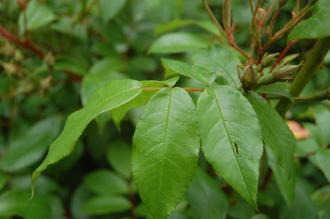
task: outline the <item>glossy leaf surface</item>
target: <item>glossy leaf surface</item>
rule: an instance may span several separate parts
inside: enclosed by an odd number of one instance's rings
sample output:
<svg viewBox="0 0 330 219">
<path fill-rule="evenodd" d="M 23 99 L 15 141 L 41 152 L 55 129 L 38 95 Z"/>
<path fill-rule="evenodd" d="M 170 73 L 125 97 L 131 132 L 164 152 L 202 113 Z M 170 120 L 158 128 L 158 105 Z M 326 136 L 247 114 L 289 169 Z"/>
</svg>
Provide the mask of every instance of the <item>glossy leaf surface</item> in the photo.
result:
<svg viewBox="0 0 330 219">
<path fill-rule="evenodd" d="M 162 59 L 162 62 L 164 67 L 166 71 L 166 76 L 172 76 L 178 74 L 197 80 L 203 83 L 203 84 L 210 85 L 214 82 L 216 75 L 214 71 L 212 74 L 212 72 L 202 67 L 192 65 L 179 61 L 167 59 Z"/>
<path fill-rule="evenodd" d="M 294 196 L 295 179 L 294 162 L 294 154 L 296 146 L 295 138 L 283 119 L 280 116 L 263 98 L 254 92 L 250 92 L 248 95 L 248 99 L 256 112 L 260 123 L 267 156 L 268 162 L 275 176 L 276 181 L 283 196 L 288 204 L 292 203 Z"/>
<path fill-rule="evenodd" d="M 116 80 L 97 90 L 90 99 L 90 100 L 82 109 L 71 114 L 67 120 L 64 129 L 61 134 L 51 145 L 47 156 L 43 162 L 34 172 L 32 177 L 33 177 L 34 182 L 40 174 L 43 171 L 50 165 L 69 155 L 73 150 L 76 142 L 88 124 L 99 115 L 104 112 L 111 110 L 124 104 L 138 96 L 142 90 L 140 82 L 133 80 Z"/>
<path fill-rule="evenodd" d="M 147 206 L 152 216 L 158 219 L 163 219 L 167 217 L 180 200 L 193 177 L 197 163 L 199 148 L 199 142 L 197 124 L 195 117 L 195 107 L 191 98 L 186 91 L 180 88 L 163 88 L 151 98 L 137 126 L 133 140 L 133 153 L 132 162 L 133 178 L 142 199 Z"/>
<path fill-rule="evenodd" d="M 252 205 L 256 206 L 256 202 L 259 172 L 259 161 L 262 154 L 263 148 L 261 132 L 256 114 L 250 104 L 240 92 L 228 86 L 220 86 L 218 85 L 207 89 L 202 93 L 198 101 L 197 112 L 199 118 L 201 141 L 202 139 L 202 148 L 206 158 L 216 171 L 218 175 L 222 177 L 243 197 Z"/>
</svg>

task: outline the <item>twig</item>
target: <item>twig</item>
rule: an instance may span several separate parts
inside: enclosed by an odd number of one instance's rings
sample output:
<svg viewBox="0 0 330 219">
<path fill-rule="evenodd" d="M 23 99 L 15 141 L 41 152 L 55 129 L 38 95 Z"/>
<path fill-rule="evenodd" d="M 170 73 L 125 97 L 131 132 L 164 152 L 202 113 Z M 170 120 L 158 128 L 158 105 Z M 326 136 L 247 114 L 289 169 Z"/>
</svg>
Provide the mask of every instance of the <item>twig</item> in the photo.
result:
<svg viewBox="0 0 330 219">
<path fill-rule="evenodd" d="M 223 12 L 222 12 L 224 27 L 225 31 L 228 33 L 232 27 L 231 22 L 231 0 L 224 0 Z"/>
<path fill-rule="evenodd" d="M 293 18 L 287 23 L 278 31 L 271 37 L 264 47 L 265 50 L 269 48 L 273 43 L 280 39 L 283 35 L 289 31 L 294 27 L 309 13 L 311 9 L 310 5 L 307 5 Z"/>
<path fill-rule="evenodd" d="M 5 39 L 15 44 L 31 51 L 32 52 L 41 59 L 42 59 L 45 57 L 45 53 L 36 45 L 32 42 L 28 40 L 20 38 L 10 32 L 4 27 L 0 25 L 0 35 Z"/>
<path fill-rule="evenodd" d="M 324 57 L 330 48 L 330 37 L 326 38 L 319 39 L 314 46 L 308 54 L 303 65 L 294 80 L 290 86 L 290 92 L 293 97 L 297 97 L 301 92 L 303 89 L 313 76 L 316 71 L 315 70 L 319 64 L 323 61 Z M 279 103 L 277 104 L 276 108 L 279 113 L 280 113 L 283 117 L 291 105 L 292 104 L 290 100 L 286 99 L 281 99 Z"/>
<path fill-rule="evenodd" d="M 207 0 L 203 0 L 204 6 L 207 11 L 209 16 L 211 19 L 216 25 L 221 33 L 225 36 L 227 36 L 227 41 L 229 45 L 235 49 L 245 57 L 249 60 L 253 60 L 255 62 L 252 56 L 238 46 L 233 35 L 234 27 L 234 25 L 230 25 L 232 26 L 226 32 L 219 22 L 213 13 L 209 5 L 208 4 Z"/>
<path fill-rule="evenodd" d="M 330 99 L 330 87 L 326 89 L 318 92 L 309 96 L 302 96 L 294 98 L 294 101 L 299 102 L 312 101 L 323 100 Z"/>
<path fill-rule="evenodd" d="M 281 53 L 275 62 L 272 66 L 271 68 L 274 69 L 285 57 L 288 51 L 295 45 L 296 41 L 292 41 L 288 42 L 288 43 L 286 47 Z"/>
<path fill-rule="evenodd" d="M 213 13 L 209 5 L 208 4 L 207 0 L 203 0 L 204 6 L 207 11 L 208 14 L 211 19 L 217 27 L 221 33 L 225 36 L 226 34 L 225 30 L 224 30 L 219 22 Z"/>
</svg>

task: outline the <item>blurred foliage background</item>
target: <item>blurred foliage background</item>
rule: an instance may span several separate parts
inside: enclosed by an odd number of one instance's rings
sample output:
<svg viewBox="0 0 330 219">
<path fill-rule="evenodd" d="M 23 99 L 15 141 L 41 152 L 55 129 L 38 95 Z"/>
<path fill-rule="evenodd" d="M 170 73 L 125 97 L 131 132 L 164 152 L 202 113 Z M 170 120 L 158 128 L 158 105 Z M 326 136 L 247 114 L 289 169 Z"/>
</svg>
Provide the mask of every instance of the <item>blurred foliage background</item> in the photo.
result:
<svg viewBox="0 0 330 219">
<path fill-rule="evenodd" d="M 130 111 L 124 118 L 122 124 L 114 123 L 109 113 L 101 116 L 87 128 L 72 155 L 52 167 L 38 180 L 36 196 L 30 201 L 31 173 L 44 157 L 49 145 L 59 133 L 68 114 L 80 108 L 93 90 L 105 83 L 118 78 L 148 79 L 157 80 L 162 79 L 164 75 L 160 62 L 161 57 L 190 60 L 206 58 L 203 53 L 198 53 L 196 49 L 216 45 L 221 46 L 222 37 L 214 24 L 210 21 L 200 0 L 80 0 L 73 1 L 61 0 L 0 0 L 0 188 L 0 218 L 54 219 L 69 218 L 81 219 L 98 218 L 146 218 L 148 213 L 138 197 L 131 179 L 130 166 L 131 140 L 136 122 L 141 112 L 141 108 Z M 199 218 L 285 218 L 296 219 L 330 218 L 330 187 L 313 154 L 316 149 L 330 144 L 330 114 L 329 101 L 321 104 L 296 104 L 289 115 L 291 119 L 299 121 L 310 132 L 310 137 L 298 142 L 296 166 L 298 174 L 295 201 L 290 207 L 285 204 L 273 179 L 264 173 L 262 181 L 268 183 L 261 185 L 258 202 L 260 212 L 255 211 L 216 176 L 202 158 L 201 167 L 176 211 L 171 215 L 170 219 Z M 248 51 L 251 39 L 250 28 L 251 13 L 246 0 L 233 0 L 233 19 L 236 24 L 235 36 L 239 45 Z M 329 54 L 324 65 L 304 91 L 306 95 L 330 86 Z M 288 0 L 274 29 L 284 25 L 291 17 L 291 12 L 297 1 Z M 312 44 L 308 40 L 296 44 L 289 53 L 301 53 L 300 59 Z M 274 52 L 282 51 L 288 41 L 284 37 L 271 48 Z M 221 0 L 209 0 L 210 5 L 220 16 Z M 225 51 L 220 63 L 233 63 Z M 181 80 L 180 84 L 199 86 L 194 80 Z M 158 39 L 164 41 L 159 48 L 150 46 Z M 234 72 L 237 67 L 231 66 Z M 265 1 L 265 5 L 272 3 Z"/>
</svg>

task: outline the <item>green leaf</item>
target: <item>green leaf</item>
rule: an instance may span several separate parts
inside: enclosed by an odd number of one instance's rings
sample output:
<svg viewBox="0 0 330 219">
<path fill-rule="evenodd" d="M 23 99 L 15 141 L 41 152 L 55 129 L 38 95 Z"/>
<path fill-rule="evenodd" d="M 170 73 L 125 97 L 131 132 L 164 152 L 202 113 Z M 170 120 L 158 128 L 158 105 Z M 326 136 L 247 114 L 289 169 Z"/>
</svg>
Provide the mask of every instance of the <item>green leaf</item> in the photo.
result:
<svg viewBox="0 0 330 219">
<path fill-rule="evenodd" d="M 153 80 L 147 80 L 141 81 L 144 87 L 146 88 L 150 87 L 153 88 L 157 87 L 158 88 L 166 87 L 164 86 L 172 87 L 177 83 L 180 78 L 181 77 L 177 76 L 175 77 L 171 77 L 166 80 L 161 81 Z"/>
<path fill-rule="evenodd" d="M 113 196 L 99 196 L 90 199 L 83 204 L 82 208 L 83 212 L 84 212 L 89 215 L 102 215 L 116 213 L 124 212 L 130 209 L 131 205 L 127 198 L 118 196 L 119 197 Z"/>
<path fill-rule="evenodd" d="M 9 178 L 7 175 L 1 172 L 0 173 L 0 192 L 6 184 Z"/>
<path fill-rule="evenodd" d="M 44 198 L 36 197 L 31 201 L 29 192 L 13 191 L 8 191 L 0 195 L 0 218 L 5 217 L 20 216 L 26 219 L 40 219 L 51 218 L 51 211 L 50 207 Z"/>
<path fill-rule="evenodd" d="M 180 53 L 199 49 L 208 47 L 208 42 L 194 34 L 183 32 L 175 32 L 177 33 L 172 33 L 166 34 L 162 36 L 153 43 L 149 51 L 149 53 L 158 53 L 162 54 L 175 53 Z"/>
<path fill-rule="evenodd" d="M 250 92 L 248 95 L 248 98 L 256 113 L 260 123 L 267 156 L 269 165 L 273 171 L 276 181 L 283 196 L 285 200 L 289 205 L 292 203 L 294 196 L 295 179 L 294 162 L 294 154 L 296 146 L 296 142 L 294 137 L 292 133 L 284 121 L 274 108 L 271 107 L 264 99 L 254 92 Z"/>
<path fill-rule="evenodd" d="M 106 154 L 108 162 L 111 164 L 112 168 L 122 175 L 127 178 L 130 178 L 131 174 L 131 147 L 125 143 L 121 142 L 117 141 L 119 142 L 112 143 L 109 147 Z"/>
<path fill-rule="evenodd" d="M 262 86 L 257 89 L 256 91 L 260 94 L 266 94 L 270 96 L 271 97 L 279 97 L 277 96 L 284 97 L 290 99 L 292 98 L 291 93 L 290 95 L 289 87 L 288 83 L 284 82 L 278 82 L 271 84 Z"/>
<path fill-rule="evenodd" d="M 109 83 L 110 81 L 118 79 L 123 79 L 126 77 L 125 76 L 117 72 L 123 70 L 124 66 L 124 63 L 120 60 L 113 58 L 108 57 L 94 64 L 87 75 L 84 78 L 82 83 L 81 92 L 81 96 L 83 104 L 85 105 L 90 97 L 92 96 L 93 92 L 99 88 Z"/>
<path fill-rule="evenodd" d="M 320 140 L 322 145 L 320 146 L 325 147 L 330 144 L 330 132 L 329 128 L 330 120 L 330 110 L 328 107 L 322 106 L 318 106 L 314 108 L 315 114 L 316 125 L 318 130 L 318 134 L 320 135 Z"/>
<path fill-rule="evenodd" d="M 316 209 L 311 199 L 311 193 L 314 189 L 305 181 L 302 180 L 304 179 L 297 178 L 297 180 L 295 188 L 295 197 L 293 202 L 291 206 L 289 207 L 283 207 L 280 209 L 279 216 L 278 218 L 303 219 L 314 219 L 318 218 Z"/>
<path fill-rule="evenodd" d="M 330 164 L 330 150 L 325 149 L 321 149 L 317 151 L 316 156 L 316 160 L 318 165 L 322 171 L 329 182 L 330 182 L 330 168 L 329 170 Z"/>
<path fill-rule="evenodd" d="M 199 169 L 187 192 L 187 198 L 191 206 L 192 213 L 199 219 L 225 219 L 227 211 L 228 206 L 228 202 L 227 198 L 220 188 L 218 182 L 206 174 L 203 170 Z"/>
<path fill-rule="evenodd" d="M 145 105 L 149 100 L 155 92 L 146 91 L 142 91 L 139 96 L 125 104 L 111 111 L 112 113 L 112 117 L 117 128 L 120 129 L 120 124 L 123 119 L 128 111 L 134 108 Z"/>
<path fill-rule="evenodd" d="M 48 154 L 43 162 L 34 172 L 32 176 L 33 183 L 36 179 L 49 165 L 50 165 L 55 163 L 72 153 L 75 144 L 87 125 L 100 114 L 118 107 L 128 102 L 138 96 L 142 91 L 141 83 L 137 81 L 128 79 L 126 80 L 115 80 L 102 87 L 95 92 L 88 103 L 82 109 L 71 114 L 67 120 L 64 129 L 61 134 L 50 146 Z"/>
<path fill-rule="evenodd" d="M 29 129 L 21 136 L 16 138 L 10 145 L 9 150 L 5 154 L 0 161 L 0 168 L 5 171 L 12 172 L 19 171 L 30 166 L 42 158 L 42 157 L 46 151 L 48 146 L 56 137 L 59 134 L 61 126 L 61 117 L 55 116 L 39 121 Z"/>
<path fill-rule="evenodd" d="M 289 40 L 302 39 L 311 39 L 329 37 L 330 35 L 330 29 L 328 28 L 330 24 L 330 1 L 326 0 L 318 0 L 315 5 L 314 7 L 312 16 L 301 22 L 293 29 L 289 35 Z"/>
<path fill-rule="evenodd" d="M 223 177 L 247 202 L 256 207 L 256 201 L 259 172 L 259 161 L 262 155 L 263 147 L 260 127 L 255 113 L 252 107 L 242 94 L 238 91 L 228 86 L 219 86 L 219 85 L 207 89 L 202 93 L 198 101 L 197 112 L 199 118 L 200 130 L 203 151 L 207 159 L 216 171 L 218 175 Z"/>
<path fill-rule="evenodd" d="M 215 35 L 220 35 L 219 29 L 217 27 L 212 21 L 208 20 L 200 20 L 202 21 L 194 20 L 174 20 L 167 23 L 163 24 L 157 26 L 155 31 L 157 35 L 164 34 L 164 33 L 173 31 L 184 27 L 191 26 L 198 26 L 211 33 Z"/>
<path fill-rule="evenodd" d="M 328 185 L 319 189 L 313 193 L 312 198 L 313 203 L 314 203 L 318 210 L 318 218 L 321 219 L 326 219 L 330 218 L 330 186 Z"/>
<path fill-rule="evenodd" d="M 236 51 L 231 48 L 227 47 L 211 47 L 213 48 L 197 51 L 191 54 L 192 64 L 205 68 L 211 72 L 214 72 L 225 80 L 226 80 L 228 84 L 236 88 L 239 88 L 241 84 L 238 75 L 237 71 L 237 67 L 240 63 L 239 57 Z"/>
<path fill-rule="evenodd" d="M 137 125 L 133 140 L 133 149 L 132 164 L 133 178 L 143 202 L 145 203 L 153 217 L 159 219 L 165 219 L 179 202 L 193 177 L 197 163 L 199 150 L 199 143 L 197 123 L 195 119 L 195 107 L 191 98 L 187 92 L 181 88 L 163 88 L 151 98 L 140 120 Z"/>
<path fill-rule="evenodd" d="M 149 90 L 150 91 L 142 91 L 142 92 L 139 96 L 127 103 L 113 110 L 112 111 L 112 117 L 117 128 L 120 129 L 120 124 L 129 110 L 142 106 L 146 105 L 147 103 L 150 99 L 156 92 L 157 91 L 153 91 Z M 150 80 L 141 81 L 141 84 L 142 82 L 144 88 L 161 88 L 165 86 L 173 87 L 177 82 L 179 79 L 179 77 L 172 77 L 170 78 L 162 81 Z"/>
<path fill-rule="evenodd" d="M 106 23 L 117 15 L 125 5 L 127 1 L 128 0 L 99 0 L 99 8 L 101 16 L 104 22 Z"/>
<path fill-rule="evenodd" d="M 109 170 L 101 169 L 103 170 L 97 170 L 87 175 L 85 179 L 84 178 L 84 182 L 87 188 L 95 193 L 102 195 L 113 194 L 128 194 L 129 190 L 129 186 L 125 180 L 115 173 Z"/>
<path fill-rule="evenodd" d="M 205 84 L 206 85 L 210 85 L 214 82 L 216 75 L 214 72 L 209 71 L 206 69 L 202 67 L 196 66 L 194 65 L 192 66 L 183 62 L 174 60 L 166 59 L 162 59 L 162 63 L 166 71 L 166 77 L 170 77 L 174 75 L 179 74 L 199 81 Z"/>
<path fill-rule="evenodd" d="M 73 57 L 67 56 L 58 56 L 60 57 L 56 57 L 56 61 L 54 66 L 54 70 L 57 71 L 68 71 L 74 73 L 72 74 L 81 75 L 85 75 L 87 71 L 86 69 L 87 67 L 85 63 L 83 61 Z"/>
<path fill-rule="evenodd" d="M 33 0 L 28 3 L 28 6 L 26 12 L 26 17 L 27 21 L 26 24 L 26 28 L 29 30 L 34 30 L 47 25 L 49 24 L 56 19 L 56 17 L 52 10 L 44 4 L 40 3 L 40 1 L 34 0 Z M 23 33 L 25 25 L 23 12 L 20 16 L 19 19 L 19 25 L 20 33 Z"/>
</svg>

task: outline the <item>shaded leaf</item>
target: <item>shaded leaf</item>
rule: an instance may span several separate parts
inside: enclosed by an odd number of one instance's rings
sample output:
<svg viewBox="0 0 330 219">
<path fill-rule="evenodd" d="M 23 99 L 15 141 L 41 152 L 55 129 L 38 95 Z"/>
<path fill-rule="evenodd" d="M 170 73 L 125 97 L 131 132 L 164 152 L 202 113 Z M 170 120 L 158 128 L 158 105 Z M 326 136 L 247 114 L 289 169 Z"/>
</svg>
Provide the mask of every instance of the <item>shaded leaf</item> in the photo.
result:
<svg viewBox="0 0 330 219">
<path fill-rule="evenodd" d="M 193 34 L 185 32 L 175 32 L 177 33 L 172 33 L 166 34 L 162 36 L 153 43 L 149 51 L 151 53 L 164 53 L 162 54 L 171 53 L 180 53 L 194 50 L 204 48 L 208 46 L 207 42 L 203 39 Z"/>
<path fill-rule="evenodd" d="M 321 219 L 326 219 L 330 218 L 330 186 L 328 185 L 326 186 L 321 188 L 313 193 L 312 198 L 313 203 L 314 203 L 318 210 L 318 218 Z"/>
<path fill-rule="evenodd" d="M 316 152 L 316 160 L 318 165 L 322 171 L 329 182 L 330 182 L 330 150 L 325 149 L 321 149 Z"/>
<path fill-rule="evenodd" d="M 114 169 L 125 177 L 130 179 L 131 173 L 131 147 L 128 145 L 122 142 L 115 142 L 110 145 L 107 151 L 107 159 L 108 161 Z"/>
<path fill-rule="evenodd" d="M 167 23 L 159 25 L 156 27 L 156 31 L 155 31 L 157 35 L 164 34 L 164 33 L 173 31 L 178 29 L 181 28 L 189 26 L 198 26 L 211 33 L 216 35 L 220 35 L 219 29 L 218 29 L 214 23 L 209 20 L 200 20 L 202 21 L 196 20 L 174 20 Z"/>
<path fill-rule="evenodd" d="M 50 207 L 46 201 L 42 198 L 36 197 L 31 202 L 29 192 L 13 191 L 9 191 L 4 193 L 0 195 L 0 217 L 7 216 L 7 217 L 16 216 L 20 216 L 26 219 L 40 219 L 51 218 L 51 211 Z"/>
<path fill-rule="evenodd" d="M 263 147 L 260 127 L 255 113 L 252 107 L 242 94 L 238 91 L 228 86 L 219 86 L 219 85 L 207 89 L 202 93 L 198 101 L 197 112 L 199 118 L 200 130 L 203 151 L 207 159 L 216 171 L 218 175 L 223 177 L 242 197 L 252 205 L 256 207 L 256 201 L 259 172 L 259 161 L 262 155 Z"/>
<path fill-rule="evenodd" d="M 8 180 L 9 177 L 3 173 L 0 172 L 0 192 L 6 184 Z"/>
<path fill-rule="evenodd" d="M 289 85 L 285 82 L 277 82 L 275 83 L 271 83 L 273 84 L 266 85 L 259 87 L 256 91 L 260 94 L 266 94 L 270 96 L 270 97 L 274 96 L 275 97 L 279 97 L 277 96 L 284 97 L 289 99 L 293 98 L 292 97 L 289 91 Z"/>
<path fill-rule="evenodd" d="M 228 201 L 226 196 L 221 190 L 217 181 L 208 176 L 203 170 L 199 169 L 187 192 L 187 198 L 191 206 L 191 210 L 195 216 L 194 218 L 203 219 L 225 219 L 227 211 L 228 205 Z"/>
<path fill-rule="evenodd" d="M 318 134 L 320 135 L 321 146 L 324 147 L 330 145 L 330 132 L 329 128 L 330 120 L 330 109 L 327 107 L 323 106 L 319 106 L 314 108 L 315 114 L 316 126 L 318 130 Z"/>
<path fill-rule="evenodd" d="M 99 0 L 99 5 L 100 13 L 102 18 L 105 23 L 109 21 L 111 19 L 116 16 L 125 5 L 127 1 L 128 0 Z"/>
<path fill-rule="evenodd" d="M 260 123 L 267 156 L 267 160 L 275 176 L 276 181 L 283 196 L 287 203 L 290 204 L 292 203 L 294 196 L 295 179 L 294 162 L 294 154 L 296 146 L 296 142 L 294 137 L 292 133 L 284 121 L 274 108 L 271 107 L 264 99 L 254 92 L 250 92 L 248 95 L 248 98 L 257 115 L 257 117 Z"/>
<path fill-rule="evenodd" d="M 56 57 L 56 61 L 54 66 L 54 70 L 59 71 L 68 71 L 71 73 L 78 75 L 85 75 L 87 71 L 86 69 L 87 67 L 85 63 L 80 60 L 79 59 L 68 56 L 58 56 L 60 57 Z"/>
<path fill-rule="evenodd" d="M 48 146 L 56 137 L 59 134 L 61 126 L 61 117 L 55 116 L 39 121 L 34 125 L 25 133 L 21 136 L 16 138 L 10 145 L 9 149 L 6 153 L 4 157 L 0 161 L 0 169 L 11 172 L 19 171 L 30 166 L 42 158 L 42 157 L 46 151 Z"/>
<path fill-rule="evenodd" d="M 181 197 L 182 197 L 192 178 L 197 164 L 199 148 L 199 143 L 197 125 L 195 118 L 195 108 L 191 98 L 187 92 L 180 88 L 163 88 L 151 98 L 140 120 L 137 125 L 133 140 L 133 145 L 132 168 L 134 181 L 138 189 L 140 196 L 149 209 L 151 214 L 154 218 L 161 219 L 165 219 L 178 203 Z"/>
<path fill-rule="evenodd" d="M 129 186 L 125 180 L 115 173 L 109 170 L 101 169 L 102 170 L 97 170 L 89 174 L 85 177 L 84 182 L 87 188 L 92 191 L 96 193 L 101 195 L 114 194 L 127 194 L 129 191 Z"/>
<path fill-rule="evenodd" d="M 26 12 L 26 17 L 27 21 L 26 24 L 26 28 L 29 30 L 34 30 L 41 27 L 45 26 L 52 22 L 56 17 L 52 10 L 44 4 L 39 1 L 35 0 L 32 0 L 28 5 Z M 25 25 L 23 12 L 19 18 L 19 28 L 21 33 L 23 33 Z"/>
<path fill-rule="evenodd" d="M 118 196 L 100 196 L 89 199 L 85 202 L 82 207 L 83 212 L 84 212 L 89 215 L 100 215 L 124 212 L 130 209 L 131 205 L 127 198 Z"/>
</svg>

